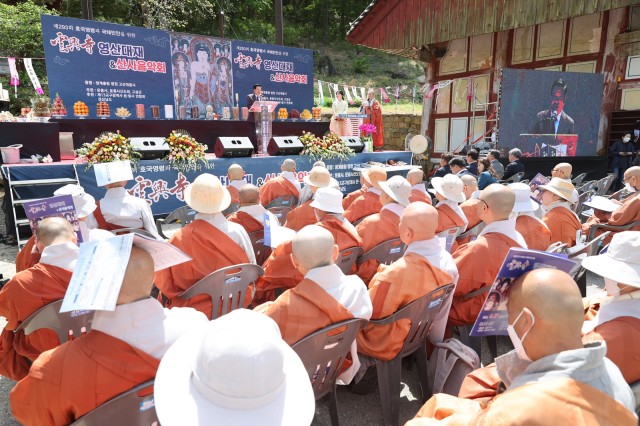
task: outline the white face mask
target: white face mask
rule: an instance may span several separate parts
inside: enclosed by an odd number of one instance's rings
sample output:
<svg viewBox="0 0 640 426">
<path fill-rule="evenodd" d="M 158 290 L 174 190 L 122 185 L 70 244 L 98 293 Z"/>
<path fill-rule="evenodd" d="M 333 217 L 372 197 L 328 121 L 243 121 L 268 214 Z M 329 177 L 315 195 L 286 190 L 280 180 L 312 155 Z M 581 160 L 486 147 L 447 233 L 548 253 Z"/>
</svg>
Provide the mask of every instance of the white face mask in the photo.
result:
<svg viewBox="0 0 640 426">
<path fill-rule="evenodd" d="M 524 334 L 522 338 L 520 338 L 515 330 L 514 326 L 518 321 L 525 311 L 523 309 L 516 319 L 513 324 L 509 324 L 507 327 L 507 331 L 510 338 L 513 344 L 517 354 L 520 359 L 531 362 L 531 360 L 527 354 L 525 349 L 523 345 L 523 342 L 526 337 L 535 323 L 535 318 L 531 313 L 532 323 L 530 328 Z"/>
<path fill-rule="evenodd" d="M 625 143 L 630 141 L 630 138 L 629 137 L 625 137 L 624 139 L 623 137 L 623 140 Z"/>
<path fill-rule="evenodd" d="M 636 192 L 636 189 L 628 182 L 626 183 L 625 184 L 624 189 L 628 191 L 629 192 Z"/>
<path fill-rule="evenodd" d="M 614 280 L 604 277 L 604 280 L 605 284 L 604 288 L 608 295 L 612 296 L 613 297 L 619 296 L 621 290 L 618 285 L 618 282 Z"/>
</svg>

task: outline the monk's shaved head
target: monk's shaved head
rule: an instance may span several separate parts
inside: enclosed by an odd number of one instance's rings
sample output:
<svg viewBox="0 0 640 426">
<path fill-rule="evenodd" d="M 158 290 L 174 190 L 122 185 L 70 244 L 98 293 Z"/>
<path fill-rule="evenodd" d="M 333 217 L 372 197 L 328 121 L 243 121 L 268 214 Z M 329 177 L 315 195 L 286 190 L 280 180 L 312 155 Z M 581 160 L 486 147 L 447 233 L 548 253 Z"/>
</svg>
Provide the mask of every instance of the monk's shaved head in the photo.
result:
<svg viewBox="0 0 640 426">
<path fill-rule="evenodd" d="M 582 299 L 578 286 L 567 273 L 555 269 L 541 268 L 526 273 L 515 281 L 509 291 L 508 311 L 509 317 L 509 324 L 513 324 L 523 310 L 529 310 L 535 319 L 531 325 L 530 315 L 523 315 L 515 326 L 521 339 L 527 328 L 531 329 L 524 342 L 529 356 L 534 360 L 566 350 L 582 347 L 581 338 L 581 330 L 584 320 L 584 313 Z"/>
<path fill-rule="evenodd" d="M 489 209 L 494 221 L 508 219 L 513 209 L 515 201 L 515 194 L 511 188 L 503 185 L 490 185 L 482 191 L 480 198 L 485 202 Z"/>
<path fill-rule="evenodd" d="M 316 161 L 313 165 L 312 168 L 315 167 L 322 167 L 326 168 L 326 165 L 324 161 L 318 160 L 320 161 Z"/>
<path fill-rule="evenodd" d="M 238 164 L 232 164 L 228 169 L 228 177 L 232 180 L 239 180 L 243 179 L 244 175 L 244 171 L 242 167 Z"/>
<path fill-rule="evenodd" d="M 134 245 L 131 251 L 122 286 L 119 293 L 117 301 L 118 305 L 129 303 L 149 297 L 150 292 L 152 288 L 154 279 L 154 263 L 152 257 L 144 250 Z"/>
<path fill-rule="evenodd" d="M 624 175 L 626 177 L 631 176 L 635 176 L 640 178 L 640 166 L 634 166 L 627 169 Z"/>
<path fill-rule="evenodd" d="M 334 237 L 328 230 L 316 225 L 309 225 L 301 229 L 295 236 L 292 241 L 292 249 L 294 264 L 304 273 L 312 268 L 329 265 L 334 262 L 336 247 Z"/>
<path fill-rule="evenodd" d="M 624 174 L 624 181 L 633 187 L 637 190 L 640 190 L 640 166 L 634 166 L 627 169 Z"/>
<path fill-rule="evenodd" d="M 281 169 L 281 171 L 285 171 L 294 172 L 296 171 L 296 163 L 294 160 L 290 159 L 286 159 L 282 164 Z"/>
<path fill-rule="evenodd" d="M 422 182 L 424 175 L 424 173 L 422 169 L 411 169 L 407 174 L 406 178 L 412 186 Z"/>
<path fill-rule="evenodd" d="M 558 177 L 565 179 L 567 179 L 571 177 L 572 171 L 572 165 L 568 163 L 559 163 L 553 168 L 558 171 Z"/>
<path fill-rule="evenodd" d="M 438 224 L 438 213 L 436 209 L 427 203 L 421 202 L 413 202 L 406 207 L 402 214 L 399 225 L 400 237 L 405 244 L 409 244 L 414 241 L 429 240 L 434 238 L 436 229 Z"/>
<path fill-rule="evenodd" d="M 39 249 L 47 247 L 51 245 L 69 242 L 76 242 L 76 234 L 74 231 L 72 224 L 62 217 L 49 217 L 41 220 L 37 225 L 35 230 L 36 234 L 36 241 Z"/>
<path fill-rule="evenodd" d="M 460 177 L 466 187 L 467 186 L 474 188 L 478 188 L 478 184 L 476 179 L 473 175 L 467 174 L 464 175 Z"/>
<path fill-rule="evenodd" d="M 259 189 L 254 185 L 250 184 L 246 184 L 241 187 L 239 191 L 239 201 L 241 206 L 259 204 Z"/>
</svg>

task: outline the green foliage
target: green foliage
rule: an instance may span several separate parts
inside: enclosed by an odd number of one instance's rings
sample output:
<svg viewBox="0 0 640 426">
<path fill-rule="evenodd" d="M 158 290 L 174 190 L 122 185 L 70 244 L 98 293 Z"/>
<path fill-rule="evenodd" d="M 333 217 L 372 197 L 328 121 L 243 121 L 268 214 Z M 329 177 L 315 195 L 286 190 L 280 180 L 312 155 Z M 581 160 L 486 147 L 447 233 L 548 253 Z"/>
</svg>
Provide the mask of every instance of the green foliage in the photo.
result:
<svg viewBox="0 0 640 426">
<path fill-rule="evenodd" d="M 53 11 L 49 11 L 46 7 L 37 5 L 30 1 L 26 1 L 13 6 L 4 4 L 0 4 L 0 51 L 6 56 L 25 57 L 23 56 L 39 57 L 43 57 L 43 50 L 40 17 L 40 13 L 58 14 Z"/>
<path fill-rule="evenodd" d="M 352 60 L 353 72 L 357 74 L 362 74 L 366 73 L 369 69 L 370 65 L 369 61 L 367 57 L 358 57 L 360 58 L 355 58 Z"/>
</svg>

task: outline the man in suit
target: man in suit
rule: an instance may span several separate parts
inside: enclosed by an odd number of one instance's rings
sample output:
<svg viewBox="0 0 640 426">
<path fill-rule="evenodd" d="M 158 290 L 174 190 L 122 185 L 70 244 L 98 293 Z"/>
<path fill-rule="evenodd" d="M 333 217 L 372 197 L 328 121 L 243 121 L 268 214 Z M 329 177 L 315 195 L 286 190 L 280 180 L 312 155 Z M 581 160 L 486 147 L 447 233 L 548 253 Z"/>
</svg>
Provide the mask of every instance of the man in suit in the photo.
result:
<svg viewBox="0 0 640 426">
<path fill-rule="evenodd" d="M 472 149 L 467 152 L 466 158 L 467 164 L 468 164 L 466 168 L 469 172 L 475 176 L 479 175 L 478 174 L 478 164 L 479 154 L 477 150 L 473 149 Z"/>
<path fill-rule="evenodd" d="M 443 154 L 442 155 L 440 159 L 440 166 L 435 172 L 432 177 L 443 177 L 447 174 L 451 173 L 451 170 L 449 166 L 449 163 L 454 157 L 453 153 L 448 152 Z"/>
<path fill-rule="evenodd" d="M 249 110 L 256 101 L 260 101 L 264 100 L 262 96 L 262 86 L 259 84 L 253 84 L 253 94 L 247 95 L 246 100 L 246 105 Z M 247 121 L 251 122 L 255 121 L 253 112 L 249 112 Z"/>
<path fill-rule="evenodd" d="M 448 165 L 449 165 L 452 174 L 454 174 L 459 177 L 463 176 L 464 175 L 472 175 L 466 167 L 465 161 L 460 157 L 456 157 L 451 160 Z"/>
<path fill-rule="evenodd" d="M 520 149 L 514 148 L 509 151 L 509 158 L 508 156 L 510 162 L 505 169 L 502 179 L 506 180 L 516 174 L 524 171 L 524 165 L 521 160 L 522 153 Z"/>
<path fill-rule="evenodd" d="M 537 115 L 537 119 L 532 132 L 534 134 L 575 134 L 574 127 L 574 120 L 564 112 L 564 108 L 567 94 L 567 85 L 562 79 L 558 79 L 552 84 L 551 91 L 551 100 L 549 109 L 541 111 Z"/>
</svg>

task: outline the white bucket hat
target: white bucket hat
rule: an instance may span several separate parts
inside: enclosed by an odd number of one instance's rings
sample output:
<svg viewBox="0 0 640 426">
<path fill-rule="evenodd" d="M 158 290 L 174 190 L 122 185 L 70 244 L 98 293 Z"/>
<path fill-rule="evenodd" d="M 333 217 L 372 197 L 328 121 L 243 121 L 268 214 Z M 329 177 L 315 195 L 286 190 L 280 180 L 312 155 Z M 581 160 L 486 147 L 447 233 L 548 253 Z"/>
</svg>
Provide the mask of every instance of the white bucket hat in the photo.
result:
<svg viewBox="0 0 640 426">
<path fill-rule="evenodd" d="M 343 195 L 340 191 L 333 188 L 321 188 L 316 191 L 313 202 L 312 200 L 310 206 L 326 212 L 332 213 L 343 214 L 344 210 L 342 206 L 342 199 Z"/>
<path fill-rule="evenodd" d="M 606 278 L 608 278 L 617 282 L 635 287 L 640 288 L 640 231 L 626 231 L 615 234 L 614 235 L 606 253 L 600 255 L 587 257 L 582 260 L 582 266 L 586 269 Z"/>
<path fill-rule="evenodd" d="M 529 186 L 523 183 L 512 183 L 507 186 L 512 189 L 515 194 L 515 201 L 514 206 L 512 211 L 517 213 L 524 212 L 530 212 L 535 211 L 539 208 L 539 204 L 531 198 L 533 195 Z"/>
<path fill-rule="evenodd" d="M 611 213 L 621 207 L 621 205 L 605 197 L 601 196 L 594 196 L 589 200 L 585 202 L 584 201 L 584 205 L 599 210 Z"/>
<path fill-rule="evenodd" d="M 411 191 L 411 186 L 409 182 L 402 176 L 397 175 L 392 177 L 386 181 L 380 181 L 379 184 L 382 191 L 383 191 L 396 202 L 406 207 L 410 204 L 409 198 Z"/>
<path fill-rule="evenodd" d="M 432 178 L 431 183 L 436 192 L 440 194 L 449 200 L 460 203 L 466 200 L 463 190 L 464 186 L 463 181 L 459 177 L 452 174 L 448 174 L 443 177 L 436 177 Z"/>
<path fill-rule="evenodd" d="M 81 186 L 76 184 L 68 184 L 54 191 L 54 196 L 71 195 L 73 199 L 74 204 L 78 218 L 83 218 L 89 216 L 97 207 L 94 197 L 89 194 L 87 194 Z"/>
<path fill-rule="evenodd" d="M 311 186 L 322 188 L 330 186 L 331 182 L 331 176 L 328 170 L 324 167 L 318 166 L 314 166 L 311 170 L 303 179 L 304 183 Z"/>
<path fill-rule="evenodd" d="M 196 178 L 184 191 L 184 199 L 187 205 L 199 213 L 210 214 L 217 213 L 225 210 L 231 204 L 231 198 L 230 194 L 217 177 L 207 173 L 203 173 Z"/>
<path fill-rule="evenodd" d="M 565 200 L 573 204 L 578 201 L 577 193 L 573 184 L 572 183 L 560 178 L 555 177 L 547 184 L 538 186 L 538 188 L 544 190 L 549 191 L 559 196 Z"/>
<path fill-rule="evenodd" d="M 366 182 L 372 186 L 379 189 L 379 182 L 387 180 L 387 172 L 382 167 L 378 166 L 374 166 L 362 172 L 362 174 Z"/>
<path fill-rule="evenodd" d="M 315 409 L 314 395 L 306 369 L 298 356 L 282 338 L 277 323 L 267 316 L 247 309 L 238 309 L 208 323 L 203 327 L 182 337 L 174 343 L 163 357 L 157 372 L 154 387 L 154 395 L 158 417 L 163 426 L 184 426 L 218 424 L 223 425 L 308 425 L 312 422 Z"/>
</svg>

